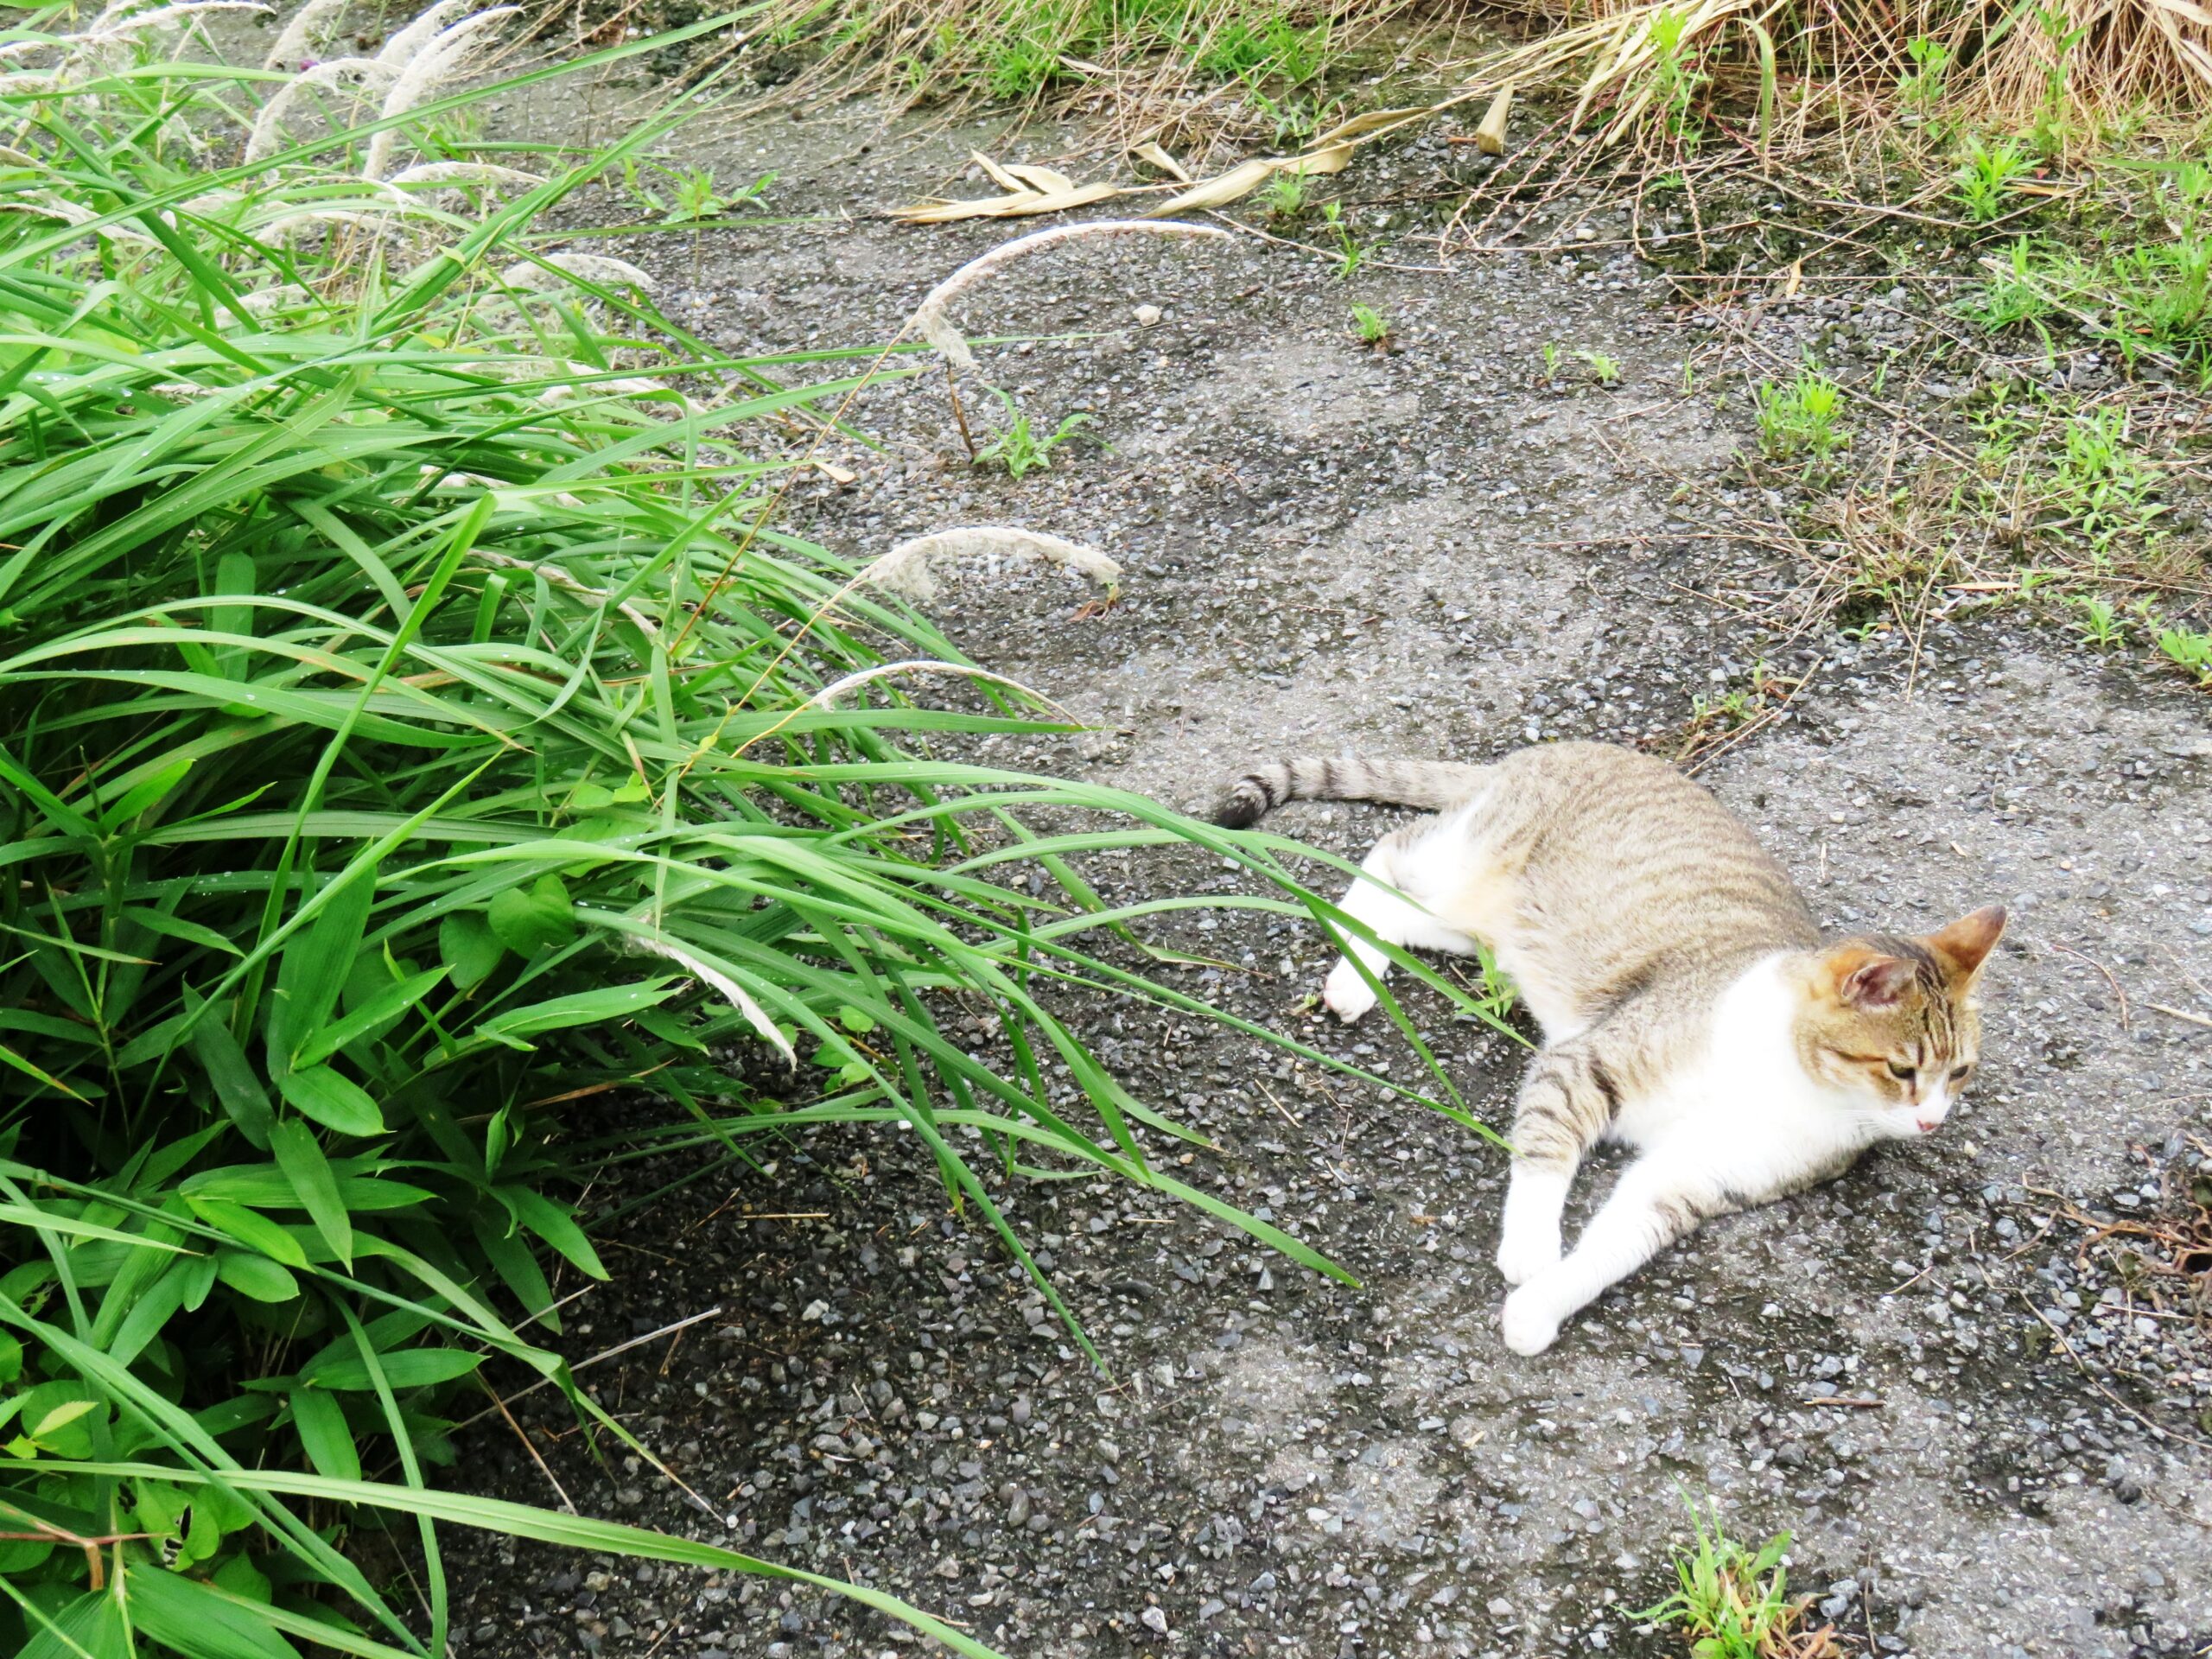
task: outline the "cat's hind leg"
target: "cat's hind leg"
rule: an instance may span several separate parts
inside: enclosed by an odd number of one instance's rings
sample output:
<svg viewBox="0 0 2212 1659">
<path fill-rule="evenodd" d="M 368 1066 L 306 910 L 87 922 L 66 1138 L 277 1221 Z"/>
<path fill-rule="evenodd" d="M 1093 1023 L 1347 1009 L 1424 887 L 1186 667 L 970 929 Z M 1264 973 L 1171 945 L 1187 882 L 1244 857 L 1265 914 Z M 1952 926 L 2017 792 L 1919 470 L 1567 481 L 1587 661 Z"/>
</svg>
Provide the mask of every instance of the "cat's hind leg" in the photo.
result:
<svg viewBox="0 0 2212 1659">
<path fill-rule="evenodd" d="M 1713 1174 L 1710 1148 L 1676 1147 L 1650 1152 L 1629 1167 L 1567 1257 L 1529 1279 L 1505 1300 L 1503 1333 L 1508 1348 L 1524 1356 L 1540 1353 L 1552 1344 L 1565 1320 L 1708 1218 L 1738 1207 Z"/>
<path fill-rule="evenodd" d="M 1522 1285 L 1555 1266 L 1560 1260 L 1563 1206 L 1583 1156 L 1610 1127 L 1620 1106 L 1620 1088 L 1614 1074 L 1589 1041 L 1578 1039 L 1549 1046 L 1537 1053 L 1522 1080 L 1510 1136 L 1513 1157 L 1501 1224 L 1496 1265 L 1509 1285 Z"/>
<path fill-rule="evenodd" d="M 1379 938 L 1396 946 L 1473 955 L 1474 941 L 1401 894 L 1441 888 L 1445 884 L 1421 882 L 1423 860 L 1437 856 L 1440 849 L 1431 836 L 1442 820 L 1433 816 L 1389 833 L 1379 841 L 1363 861 L 1363 876 L 1351 886 L 1338 908 L 1369 926 Z M 1324 982 L 1323 1001 L 1347 1025 L 1357 1020 L 1376 1004 L 1377 993 L 1353 961 L 1355 956 L 1379 982 L 1389 971 L 1389 960 L 1382 950 L 1364 938 L 1345 935 L 1346 956 L 1339 960 Z"/>
</svg>

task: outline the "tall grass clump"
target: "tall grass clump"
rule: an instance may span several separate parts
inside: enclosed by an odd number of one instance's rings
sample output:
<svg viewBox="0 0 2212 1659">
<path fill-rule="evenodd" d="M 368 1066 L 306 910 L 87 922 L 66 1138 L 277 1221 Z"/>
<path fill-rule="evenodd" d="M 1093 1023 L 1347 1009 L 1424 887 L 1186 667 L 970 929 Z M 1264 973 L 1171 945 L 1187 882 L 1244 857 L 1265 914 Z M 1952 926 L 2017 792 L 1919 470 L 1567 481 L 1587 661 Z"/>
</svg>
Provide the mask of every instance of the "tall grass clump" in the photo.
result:
<svg viewBox="0 0 2212 1659">
<path fill-rule="evenodd" d="M 617 1090 L 658 1096 L 709 1156 L 801 1122 L 903 1124 L 937 1160 L 948 1193 L 1021 1253 L 993 1193 L 1001 1175 L 1033 1167 L 1108 1173 L 1183 1196 L 1319 1267 L 1294 1240 L 1152 1168 L 1143 1139 L 1173 1128 L 1119 1087 L 1053 1011 L 1068 985 L 1207 1012 L 1137 969 L 1132 925 L 1185 899 L 1103 912 L 1076 868 L 1085 854 L 1194 839 L 1273 884 L 1243 905 L 1344 923 L 1290 877 L 1268 838 L 1207 830 L 1131 797 L 930 759 L 931 734 L 1042 727 L 981 677 L 964 714 L 904 702 L 905 670 L 962 664 L 925 621 L 837 561 L 766 524 L 785 423 L 822 424 L 860 379 L 827 354 L 739 362 L 715 354 L 654 313 L 635 266 L 559 249 L 543 216 L 659 130 L 539 177 L 452 142 L 448 117 L 550 73 L 455 91 L 496 27 L 442 4 L 350 73 L 298 93 L 314 31 L 289 29 L 266 71 L 188 60 L 194 10 L 121 4 L 70 34 L 54 15 L 0 42 L 0 1648 L 40 1656 L 444 1653 L 449 1607 L 439 1529 L 455 1524 L 730 1569 L 782 1571 L 712 1545 L 439 1490 L 454 1389 L 542 1376 L 650 1460 L 575 1385 L 551 1347 L 569 1284 L 606 1276 L 577 1210 L 575 1141 Z M 404 1592 L 371 1580 L 352 1544 L 385 1529 Z M 974 1641 L 874 1592 L 852 1591 L 968 1653 Z"/>
<path fill-rule="evenodd" d="M 1764 141 L 1893 132 L 1898 115 L 1947 131 L 1961 124 L 2032 135 L 2046 157 L 2088 152 L 2112 124 L 2155 118 L 2178 134 L 2202 133 L 2212 86 L 2212 20 L 2193 0 L 2024 0 L 2002 5 L 1917 0 L 1899 8 L 1870 0 L 1519 0 L 1502 9 L 1523 37 L 1455 65 L 1471 76 L 1438 109 L 1503 86 L 1560 81 L 1578 91 L 1577 122 L 1597 119 L 1610 142 L 1631 137 L 1654 154 L 1695 144 L 1717 116 L 1733 128 L 1753 123 Z M 1410 10 L 1403 0 L 1330 0 L 1305 7 L 1273 0 L 768 0 L 765 24 L 746 44 L 744 61 L 778 88 L 857 81 L 910 100 L 976 98 L 1025 105 L 1057 93 L 1112 92 L 1115 130 L 1156 134 L 1165 119 L 1295 144 L 1318 130 L 1323 87 L 1379 24 Z M 1425 8 L 1423 17 L 1457 20 L 1474 7 Z M 1215 96 L 1223 82 L 1242 82 L 1234 97 Z M 1188 94 L 1211 86 L 1201 107 Z"/>
<path fill-rule="evenodd" d="M 1313 6 L 1285 0 L 893 0 L 861 4 L 803 0 L 770 0 L 756 54 L 810 56 L 809 77 L 857 72 L 887 89 L 913 99 L 974 96 L 1020 102 L 1057 88 L 1128 73 L 1162 92 L 1179 84 L 1242 82 L 1256 99 L 1280 99 L 1314 80 L 1363 29 L 1406 9 L 1406 0 L 1336 0 Z"/>
</svg>

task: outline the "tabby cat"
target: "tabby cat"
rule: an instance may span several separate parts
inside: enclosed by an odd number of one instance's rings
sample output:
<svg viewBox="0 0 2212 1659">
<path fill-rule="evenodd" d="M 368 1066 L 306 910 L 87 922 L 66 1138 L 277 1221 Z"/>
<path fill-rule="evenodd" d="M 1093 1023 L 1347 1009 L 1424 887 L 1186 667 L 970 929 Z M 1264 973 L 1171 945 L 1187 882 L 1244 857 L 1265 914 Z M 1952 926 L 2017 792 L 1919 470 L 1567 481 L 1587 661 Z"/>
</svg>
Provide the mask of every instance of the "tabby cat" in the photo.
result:
<svg viewBox="0 0 2212 1659">
<path fill-rule="evenodd" d="M 1824 943 L 1802 897 L 1749 831 L 1708 792 L 1659 760 L 1608 745 L 1561 742 L 1520 750 L 1491 765 L 1304 759 L 1257 769 L 1234 785 L 1217 817 L 1224 825 L 1244 826 L 1294 798 L 1379 799 L 1433 813 L 1384 836 L 1367 857 L 1341 908 L 1389 944 L 1467 954 L 1479 939 L 1512 980 L 1546 1038 L 1520 1086 L 1497 1267 L 1512 1290 L 1503 1306 L 1503 1339 L 1518 1354 L 1542 1352 L 1567 1319 L 1705 1219 L 1770 1201 L 1839 1174 L 1873 1142 L 1924 1135 L 1942 1124 L 1978 1056 L 1977 977 L 2005 926 L 2005 911 L 1990 905 L 1925 937 L 1857 936 Z M 1585 1153 L 1609 1139 L 1638 1152 L 1568 1254 L 1560 1254 L 1563 1203 Z M 1324 1001 L 1346 1023 L 1371 1008 L 1389 958 L 1356 937 L 1325 982 Z"/>
</svg>

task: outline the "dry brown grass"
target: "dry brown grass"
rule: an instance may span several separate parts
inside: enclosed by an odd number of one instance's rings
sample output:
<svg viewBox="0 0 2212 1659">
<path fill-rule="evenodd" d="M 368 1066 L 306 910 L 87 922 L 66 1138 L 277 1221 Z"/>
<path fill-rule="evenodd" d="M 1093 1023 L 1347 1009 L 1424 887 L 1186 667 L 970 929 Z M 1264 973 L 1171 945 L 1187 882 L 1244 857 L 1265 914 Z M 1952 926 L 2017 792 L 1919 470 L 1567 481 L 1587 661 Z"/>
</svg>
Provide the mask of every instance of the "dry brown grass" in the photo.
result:
<svg viewBox="0 0 2212 1659">
<path fill-rule="evenodd" d="M 1452 102 L 1503 83 L 1567 85 L 1582 117 L 1601 118 L 1614 140 L 1664 120 L 1673 73 L 1688 77 L 1699 104 L 1717 97 L 1785 139 L 1864 125 L 1908 111 L 2087 142 L 2118 119 L 2201 118 L 2212 105 L 2212 11 L 2200 0 L 1510 0 L 1478 6 L 1461 0 L 776 0 L 748 49 L 760 60 L 796 53 L 808 60 L 778 96 L 802 96 L 856 85 L 892 96 L 899 106 L 944 99 L 1041 107 L 1079 103 L 1108 118 L 1101 129 L 1125 145 L 1165 133 L 1286 142 L 1284 123 L 1312 131 L 1347 111 L 1330 98 L 1331 74 L 1440 57 L 1461 82 Z M 1389 65 L 1372 49 L 1383 23 L 1399 23 L 1426 48 Z M 1491 39 L 1477 55 L 1454 57 L 1450 42 L 1478 25 Z"/>
</svg>

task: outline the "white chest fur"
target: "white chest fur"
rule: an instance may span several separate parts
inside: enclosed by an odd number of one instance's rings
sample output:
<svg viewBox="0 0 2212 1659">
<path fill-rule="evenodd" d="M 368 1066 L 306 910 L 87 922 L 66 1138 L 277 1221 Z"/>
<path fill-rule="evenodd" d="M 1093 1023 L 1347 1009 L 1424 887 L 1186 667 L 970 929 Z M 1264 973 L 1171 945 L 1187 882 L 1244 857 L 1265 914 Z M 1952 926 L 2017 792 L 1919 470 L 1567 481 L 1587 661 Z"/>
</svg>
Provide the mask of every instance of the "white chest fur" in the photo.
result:
<svg viewBox="0 0 2212 1659">
<path fill-rule="evenodd" d="M 1678 1158 L 1694 1152 L 1714 1164 L 1728 1186 L 1756 1198 L 1778 1188 L 1805 1167 L 1863 1147 L 1876 1137 L 1866 1116 L 1807 1074 L 1799 1061 L 1792 1035 L 1795 995 L 1781 977 L 1779 954 L 1755 963 L 1717 1001 L 1701 1050 L 1660 1087 L 1627 1103 L 1611 1130 L 1611 1138 L 1646 1151 L 1665 1149 Z"/>
</svg>

